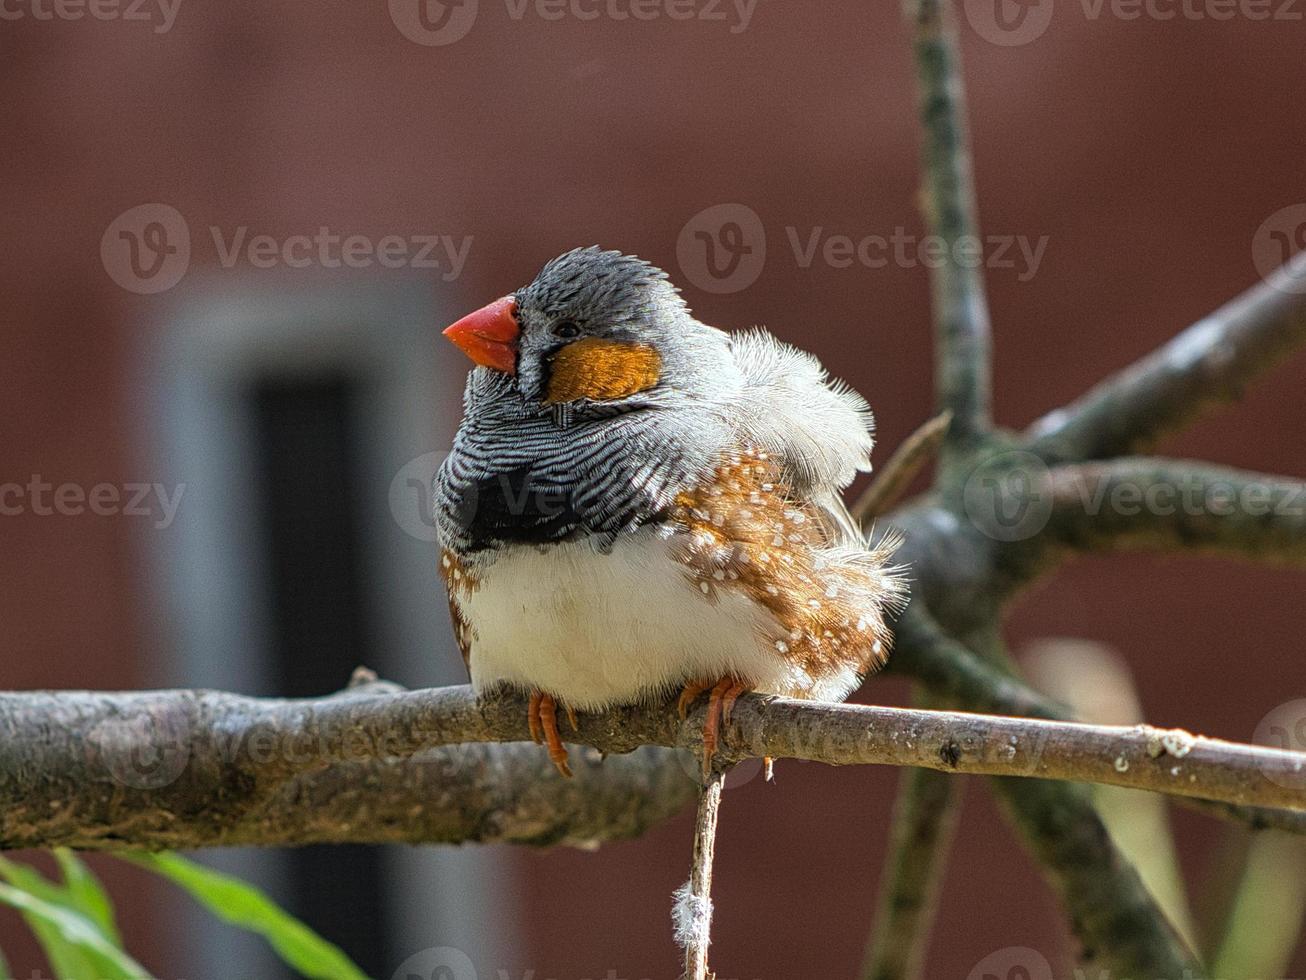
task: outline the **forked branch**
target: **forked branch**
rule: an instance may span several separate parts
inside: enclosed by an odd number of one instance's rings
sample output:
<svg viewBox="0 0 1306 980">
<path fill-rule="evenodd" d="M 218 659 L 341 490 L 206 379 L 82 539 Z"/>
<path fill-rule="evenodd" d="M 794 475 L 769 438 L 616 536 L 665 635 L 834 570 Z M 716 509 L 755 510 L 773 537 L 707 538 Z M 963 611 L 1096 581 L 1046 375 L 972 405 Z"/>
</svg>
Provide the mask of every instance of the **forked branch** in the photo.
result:
<svg viewBox="0 0 1306 980">
<path fill-rule="evenodd" d="M 1154 445 L 1160 437 L 1184 425 L 1217 404 L 1236 399 L 1253 379 L 1274 367 L 1306 341 L 1306 252 L 1299 253 L 1271 276 L 1195 324 L 1152 353 L 1094 387 L 1080 399 L 1039 419 L 1030 429 L 1031 449 L 1051 460 L 1086 460 L 1142 451 Z"/>
<path fill-rule="evenodd" d="M 1306 566 L 1306 482 L 1193 461 L 1134 457 L 1052 468 L 1048 477 L 1052 504 L 1048 532 L 1078 550 L 1138 549 L 1176 551 L 1190 550 L 1274 563 Z"/>
</svg>

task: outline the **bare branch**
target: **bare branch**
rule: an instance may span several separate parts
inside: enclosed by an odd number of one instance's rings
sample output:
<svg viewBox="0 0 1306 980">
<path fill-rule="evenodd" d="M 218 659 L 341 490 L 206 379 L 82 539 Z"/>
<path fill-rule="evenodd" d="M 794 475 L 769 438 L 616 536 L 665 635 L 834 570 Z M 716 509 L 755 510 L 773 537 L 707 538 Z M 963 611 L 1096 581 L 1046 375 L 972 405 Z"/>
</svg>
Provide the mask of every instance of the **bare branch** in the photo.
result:
<svg viewBox="0 0 1306 980">
<path fill-rule="evenodd" d="M 1231 822 L 1245 825 L 1255 831 L 1270 830 L 1299 835 L 1306 835 L 1306 811 L 1237 805 L 1190 798 L 1175 801 L 1188 808 L 1204 812 L 1211 816 Z"/>
<path fill-rule="evenodd" d="M 952 417 L 951 412 L 944 411 L 915 430 L 895 451 L 851 509 L 852 517 L 861 525 L 885 513 L 897 501 L 924 464 L 936 453 L 948 430 Z"/>
<path fill-rule="evenodd" d="M 302 701 L 264 700 L 214 692 L 0 694 L 0 771 L 9 775 L 0 789 L 0 848 L 44 843 L 35 830 L 58 817 L 76 821 L 85 837 L 102 839 L 108 826 L 121 834 L 113 844 L 134 844 L 132 815 L 152 824 L 150 839 L 170 833 L 179 841 L 221 840 L 225 828 L 250 820 L 250 800 L 265 800 L 288 781 L 340 764 L 409 756 L 426 749 L 468 742 L 528 740 L 525 700 L 507 695 L 478 701 L 466 686 L 409 692 L 365 694 Z M 1173 732 L 936 711 L 745 697 L 736 707 L 728 729 L 726 761 L 761 756 L 798 758 L 837 764 L 887 764 L 991 775 L 1033 776 L 1120 785 L 1244 805 L 1306 808 L 1302 783 L 1306 754 L 1236 744 Z M 575 741 L 609 752 L 628 752 L 642 745 L 698 747 L 701 718 L 682 722 L 665 706 L 645 704 L 582 717 Z M 344 827 L 339 840 L 372 833 Z"/>
<path fill-rule="evenodd" d="M 0 849 L 58 846 L 97 849 L 270 845 L 283 846 L 330 842 L 493 843 L 582 846 L 638 836 L 681 811 L 695 797 L 697 762 L 686 753 L 651 746 L 600 763 L 597 751 L 576 752 L 576 780 L 557 779 L 552 765 L 533 743 L 447 745 L 405 757 L 363 737 L 328 749 L 317 742 L 327 731 L 293 725 L 312 716 L 312 708 L 289 702 L 257 702 L 253 709 L 231 696 L 176 692 L 117 695 L 60 693 L 0 696 Z M 389 684 L 349 691 L 351 697 L 399 689 Z"/>
<path fill-rule="evenodd" d="M 917 980 L 921 978 L 946 860 L 956 826 L 960 799 L 964 783 L 930 770 L 913 768 L 903 772 L 893 819 L 888 858 L 878 900 L 874 927 L 863 968 L 863 980 Z"/>
<path fill-rule="evenodd" d="M 1111 841 L 1086 787 L 1042 780 L 997 779 L 993 782 L 1013 824 L 1018 827 L 1048 880 L 1071 914 L 1071 924 L 1084 947 L 1084 960 L 1096 959 L 1108 965 L 1112 974 L 1145 977 L 1201 976 L 1200 964 L 1156 904 L 1133 867 Z"/>
<path fill-rule="evenodd" d="M 1306 482 L 1192 461 L 1142 457 L 1127 458 L 1053 468 L 1049 474 L 1052 510 L 1047 532 L 1078 550 L 1118 549 L 1193 550 L 1255 560 L 1306 565 Z"/>
<path fill-rule="evenodd" d="M 1296 348 L 1306 343 L 1306 253 L 1300 253 L 1270 277 L 1175 337 L 1161 348 L 1099 384 L 1075 402 L 1041 418 L 1029 429 L 1033 450 L 1051 460 L 1093 459 L 1146 450 L 1165 434 L 1183 426 L 1214 405 L 1236 399 L 1253 379 L 1275 366 Z"/>
<path fill-rule="evenodd" d="M 905 0 L 905 14 L 911 25 L 918 86 L 918 108 L 923 131 L 923 207 L 926 230 L 946 243 L 945 256 L 931 274 L 932 307 L 935 327 L 936 395 L 939 411 L 952 411 L 954 420 L 949 438 L 965 443 L 986 432 L 990 426 L 990 325 L 981 261 L 962 261 L 963 252 L 979 258 L 983 247 L 979 234 L 955 13 L 949 0 Z"/>
</svg>

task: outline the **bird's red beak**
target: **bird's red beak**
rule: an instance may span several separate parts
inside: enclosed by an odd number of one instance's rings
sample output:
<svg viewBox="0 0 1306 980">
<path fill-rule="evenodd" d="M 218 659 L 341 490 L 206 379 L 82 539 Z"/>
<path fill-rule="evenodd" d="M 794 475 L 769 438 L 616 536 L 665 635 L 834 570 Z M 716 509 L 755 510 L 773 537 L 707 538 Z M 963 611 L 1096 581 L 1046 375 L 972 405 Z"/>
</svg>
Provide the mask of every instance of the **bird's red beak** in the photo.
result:
<svg viewBox="0 0 1306 980">
<path fill-rule="evenodd" d="M 509 374 L 515 374 L 518 344 L 519 328 L 516 318 L 516 298 L 510 294 L 462 318 L 444 330 L 444 335 L 477 364 Z"/>
</svg>

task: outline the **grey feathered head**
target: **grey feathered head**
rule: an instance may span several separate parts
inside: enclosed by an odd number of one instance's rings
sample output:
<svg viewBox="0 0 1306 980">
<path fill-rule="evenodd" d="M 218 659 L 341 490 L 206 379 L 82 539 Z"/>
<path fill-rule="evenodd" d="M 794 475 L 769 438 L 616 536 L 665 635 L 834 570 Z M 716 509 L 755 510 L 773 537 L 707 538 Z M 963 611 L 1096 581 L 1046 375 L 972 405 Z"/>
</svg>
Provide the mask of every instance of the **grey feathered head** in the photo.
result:
<svg viewBox="0 0 1306 980">
<path fill-rule="evenodd" d="M 548 404 L 607 403 L 608 411 L 627 401 L 633 406 L 680 395 L 711 397 L 710 383 L 730 374 L 726 335 L 696 321 L 665 272 L 640 258 L 593 246 L 571 250 L 548 262 L 532 282 L 445 331 L 477 362 L 514 375 L 513 387 L 527 403 Z M 490 358 L 479 356 L 475 346 L 488 338 L 496 345 Z"/>
</svg>

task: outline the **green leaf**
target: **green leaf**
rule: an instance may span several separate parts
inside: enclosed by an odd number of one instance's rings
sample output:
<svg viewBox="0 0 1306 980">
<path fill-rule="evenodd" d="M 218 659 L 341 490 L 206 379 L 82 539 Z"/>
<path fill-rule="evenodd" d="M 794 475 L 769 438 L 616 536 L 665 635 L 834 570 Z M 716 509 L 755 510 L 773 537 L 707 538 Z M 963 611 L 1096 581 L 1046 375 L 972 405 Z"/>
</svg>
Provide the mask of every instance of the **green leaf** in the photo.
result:
<svg viewBox="0 0 1306 980">
<path fill-rule="evenodd" d="M 94 976 L 94 963 L 79 947 L 66 941 L 58 930 L 39 917 L 23 912 L 24 918 L 39 942 L 55 974 L 60 977 L 66 978 Z M 0 874 L 15 887 L 55 907 L 66 904 L 64 888 L 44 878 L 35 868 L 14 862 L 0 856 Z"/>
<path fill-rule="evenodd" d="M 102 934 L 116 946 L 122 948 L 122 940 L 116 924 L 113 904 L 103 886 L 90 868 L 69 849 L 60 848 L 53 851 L 62 873 L 65 886 L 72 905 L 97 924 Z"/>
<path fill-rule="evenodd" d="M 62 905 L 68 904 L 65 895 L 65 890 L 57 883 L 47 879 L 33 867 L 12 861 L 0 855 L 0 875 L 12 885 L 33 894 L 42 899 L 53 904 Z"/>
<path fill-rule="evenodd" d="M 68 908 L 85 916 L 109 943 L 121 949 L 122 944 L 114 923 L 111 903 L 99 883 L 81 861 L 66 850 L 55 854 L 63 871 L 67 886 L 48 880 L 34 868 L 0 857 L 0 874 L 14 886 L 54 906 Z M 55 972 L 64 977 L 93 976 L 94 966 L 82 951 L 64 941 L 59 932 L 37 917 L 25 915 L 28 924 L 40 942 Z"/>
<path fill-rule="evenodd" d="M 322 938 L 283 910 L 261 891 L 238 879 L 169 853 L 120 855 L 120 856 L 166 877 L 184 889 L 221 919 L 265 938 L 285 963 L 310 980 L 367 980 L 365 974 L 335 945 Z"/>
<path fill-rule="evenodd" d="M 16 886 L 0 883 L 0 904 L 6 904 L 22 912 L 29 922 L 41 924 L 37 932 L 56 972 L 67 978 L 95 977 L 104 980 L 139 980 L 150 977 L 148 971 L 103 936 L 93 922 L 77 911 L 45 900 Z M 85 966 L 75 964 L 70 968 L 58 963 L 47 942 L 47 937 L 55 937 L 61 954 L 71 949 L 76 951 L 85 962 Z"/>
</svg>

